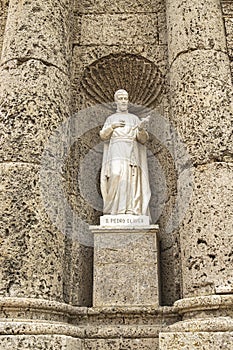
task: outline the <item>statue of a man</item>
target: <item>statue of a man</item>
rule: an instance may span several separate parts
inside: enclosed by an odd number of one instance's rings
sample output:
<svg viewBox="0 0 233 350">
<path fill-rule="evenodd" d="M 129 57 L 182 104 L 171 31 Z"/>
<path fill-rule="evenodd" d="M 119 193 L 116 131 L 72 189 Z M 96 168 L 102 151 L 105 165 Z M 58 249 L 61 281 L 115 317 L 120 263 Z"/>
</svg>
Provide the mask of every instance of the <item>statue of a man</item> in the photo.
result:
<svg viewBox="0 0 233 350">
<path fill-rule="evenodd" d="M 145 127 L 149 117 L 141 120 L 136 115 L 128 113 L 128 92 L 123 89 L 116 91 L 114 98 L 117 106 L 117 112 L 108 117 L 100 134 L 101 139 L 105 141 L 101 175 L 101 188 L 104 204 L 103 213 L 112 215 L 119 214 L 149 215 L 149 203 L 151 194 L 150 190 L 148 172 L 146 149 L 144 144 L 148 139 L 148 134 Z"/>
</svg>

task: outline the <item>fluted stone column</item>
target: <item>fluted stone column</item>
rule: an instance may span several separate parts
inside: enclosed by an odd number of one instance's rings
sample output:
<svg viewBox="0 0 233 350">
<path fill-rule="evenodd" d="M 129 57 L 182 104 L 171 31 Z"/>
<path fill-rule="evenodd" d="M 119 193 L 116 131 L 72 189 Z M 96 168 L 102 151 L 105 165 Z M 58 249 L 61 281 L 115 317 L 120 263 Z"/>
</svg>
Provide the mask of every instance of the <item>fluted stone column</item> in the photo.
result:
<svg viewBox="0 0 233 350">
<path fill-rule="evenodd" d="M 232 320 L 230 316 L 232 309 L 232 295 L 225 298 L 215 294 L 232 294 L 233 290 L 232 259 L 232 202 L 232 131 L 231 124 L 232 112 L 231 97 L 232 90 L 229 58 L 227 52 L 225 35 L 220 4 L 220 0 L 197 1 L 167 0 L 168 50 L 169 54 L 171 117 L 187 148 L 192 161 L 194 180 L 190 185 L 193 189 L 193 195 L 180 229 L 183 300 L 175 303 L 180 314 L 184 321 L 167 329 L 167 333 L 160 333 L 160 350 L 192 348 L 219 349 L 220 344 L 224 344 L 223 348 L 230 349 L 232 341 Z"/>
<path fill-rule="evenodd" d="M 41 155 L 51 133 L 64 120 L 70 115 L 70 90 L 69 67 L 71 56 L 72 1 L 68 0 L 39 1 L 33 0 L 10 0 L 8 16 L 5 31 L 1 62 L 0 80 L 1 132 L 1 161 L 0 165 L 1 179 L 1 198 L 2 214 L 0 248 L 0 302 L 9 309 L 12 302 L 14 312 L 9 317 L 7 312 L 2 317 L 18 318 L 16 323 L 9 323 L 4 335 L 16 333 L 13 329 L 19 327 L 17 323 L 22 318 L 37 318 L 30 309 L 30 299 L 40 299 L 42 310 L 47 310 L 46 315 L 47 322 L 51 319 L 50 312 L 50 301 L 64 302 L 64 295 L 63 286 L 65 282 L 65 235 L 57 230 L 56 226 L 50 221 L 43 205 L 40 191 L 39 174 L 41 166 Z M 27 338 L 27 334 L 33 333 L 38 335 L 47 333 L 37 324 L 38 328 L 36 332 L 25 329 L 24 336 L 20 336 L 10 343 L 6 338 L 2 337 L 0 347 L 8 342 L 7 349 L 16 348 L 15 344 L 19 341 L 17 348 L 47 348 L 49 343 L 51 349 L 68 348 L 68 340 L 61 336 L 58 340 L 50 341 L 50 336 Z M 27 300 L 28 306 L 24 308 L 23 299 Z M 48 334 L 54 333 L 48 327 Z"/>
</svg>

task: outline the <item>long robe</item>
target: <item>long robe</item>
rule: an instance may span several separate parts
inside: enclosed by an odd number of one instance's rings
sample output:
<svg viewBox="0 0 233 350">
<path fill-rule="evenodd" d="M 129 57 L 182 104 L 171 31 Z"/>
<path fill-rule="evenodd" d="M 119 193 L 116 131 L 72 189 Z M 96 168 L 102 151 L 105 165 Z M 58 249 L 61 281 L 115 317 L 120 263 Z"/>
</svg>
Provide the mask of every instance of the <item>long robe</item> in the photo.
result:
<svg viewBox="0 0 233 350">
<path fill-rule="evenodd" d="M 145 215 L 149 215 L 149 202 L 151 194 L 150 190 L 148 172 L 146 148 L 143 144 L 148 140 L 148 133 L 144 130 L 139 131 L 137 126 L 140 122 L 138 117 L 129 113 L 118 112 L 108 117 L 100 134 L 101 139 L 105 141 L 101 175 L 101 190 L 104 203 L 103 214 L 122 214 Z M 125 120 L 125 126 L 113 129 L 111 125 L 122 120 Z"/>
</svg>

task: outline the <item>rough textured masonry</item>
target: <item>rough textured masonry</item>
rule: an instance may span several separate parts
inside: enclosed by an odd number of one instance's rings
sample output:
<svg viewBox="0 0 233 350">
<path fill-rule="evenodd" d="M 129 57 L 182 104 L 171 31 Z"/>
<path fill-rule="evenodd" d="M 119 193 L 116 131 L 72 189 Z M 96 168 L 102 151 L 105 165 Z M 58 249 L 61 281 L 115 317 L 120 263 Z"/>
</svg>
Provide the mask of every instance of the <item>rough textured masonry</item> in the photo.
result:
<svg viewBox="0 0 233 350">
<path fill-rule="evenodd" d="M 0 140 L 1 214 L 0 239 L 0 349 L 98 350 L 122 349 L 199 350 L 232 349 L 233 339 L 233 231 L 232 147 L 233 5 L 232 0 L 112 0 L 0 0 L 0 6 Z M 116 305 L 122 296 L 110 271 L 117 268 L 112 262 L 103 261 L 110 277 L 100 276 L 101 283 L 96 287 L 101 296 L 98 306 L 93 304 L 93 249 L 94 243 L 88 225 L 98 225 L 102 206 L 99 185 L 99 175 L 102 156 L 102 145 L 98 135 L 106 117 L 112 113 L 113 92 L 120 88 L 129 90 L 133 113 L 144 116 L 150 113 L 152 121 L 150 139 L 147 144 L 150 179 L 152 192 L 151 209 L 153 224 L 159 224 L 158 245 L 150 251 L 136 246 L 126 245 L 121 252 L 126 260 L 131 257 L 131 269 L 133 264 L 144 279 L 145 290 L 149 280 L 156 280 L 156 293 L 149 294 L 148 305 L 138 295 L 139 304 Z M 134 296 L 133 279 L 129 267 L 125 262 L 123 275 L 119 274 L 119 283 Z M 110 281 L 116 304 L 109 305 L 107 291 L 100 288 Z M 156 263 L 151 264 L 146 258 L 152 251 L 156 253 Z M 141 261 L 132 259 L 134 249 Z M 147 265 L 151 272 L 147 276 L 144 270 Z"/>
</svg>

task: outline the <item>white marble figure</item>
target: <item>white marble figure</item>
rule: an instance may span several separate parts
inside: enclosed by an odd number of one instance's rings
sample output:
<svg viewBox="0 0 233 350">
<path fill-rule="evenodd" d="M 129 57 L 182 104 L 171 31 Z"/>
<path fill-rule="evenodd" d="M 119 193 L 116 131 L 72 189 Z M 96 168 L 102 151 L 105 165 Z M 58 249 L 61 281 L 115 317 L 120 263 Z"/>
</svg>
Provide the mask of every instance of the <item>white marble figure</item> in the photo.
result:
<svg viewBox="0 0 233 350">
<path fill-rule="evenodd" d="M 128 113 L 128 95 L 127 91 L 120 89 L 115 94 L 115 101 L 117 105 L 117 109 L 116 113 L 108 117 L 100 134 L 101 139 L 105 141 L 101 175 L 101 188 L 104 204 L 103 213 L 113 215 L 118 214 L 149 215 L 149 204 L 151 193 L 149 183 L 146 148 L 144 144 L 148 139 L 148 134 L 146 130 L 146 126 L 150 117 L 144 118 L 140 120 L 136 115 Z"/>
</svg>

